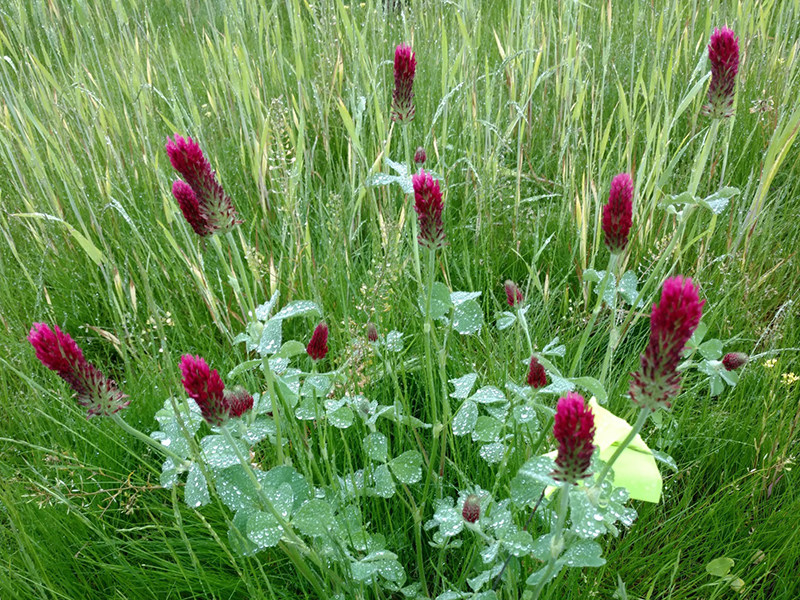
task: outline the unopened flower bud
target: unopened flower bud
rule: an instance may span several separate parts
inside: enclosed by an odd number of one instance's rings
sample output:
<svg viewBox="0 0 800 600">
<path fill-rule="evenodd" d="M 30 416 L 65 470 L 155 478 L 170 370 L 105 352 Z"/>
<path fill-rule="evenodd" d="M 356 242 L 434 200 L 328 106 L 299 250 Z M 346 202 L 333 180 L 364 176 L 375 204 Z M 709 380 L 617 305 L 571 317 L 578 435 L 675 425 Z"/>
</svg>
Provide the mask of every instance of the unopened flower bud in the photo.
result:
<svg viewBox="0 0 800 600">
<path fill-rule="evenodd" d="M 556 467 L 552 475 L 557 481 L 575 483 L 588 476 L 592 455 L 595 447 L 593 443 L 595 431 L 593 414 L 580 394 L 571 392 L 559 399 L 554 420 L 553 432 L 558 444 L 558 451 L 556 461 Z"/>
<path fill-rule="evenodd" d="M 736 81 L 739 65 L 739 52 L 738 39 L 732 30 L 724 27 L 720 29 L 716 29 L 712 35 L 708 47 L 708 54 L 711 65 L 711 81 L 708 91 L 708 102 L 703 108 L 703 113 L 714 118 L 726 118 L 732 116 Z"/>
<path fill-rule="evenodd" d="M 608 203 L 603 207 L 602 225 L 605 243 L 611 252 L 617 254 L 623 251 L 627 245 L 632 222 L 632 211 L 633 183 L 630 175 L 625 172 L 614 177 L 611 183 Z"/>
<path fill-rule="evenodd" d="M 418 168 L 423 166 L 426 161 L 426 150 L 422 147 L 417 147 L 414 157 L 414 162 Z"/>
<path fill-rule="evenodd" d="M 527 384 L 535 389 L 543 388 L 546 384 L 546 374 L 544 366 L 541 364 L 535 356 L 531 356 L 528 374 L 527 377 Z"/>
<path fill-rule="evenodd" d="M 470 494 L 465 501 L 462 510 L 462 516 L 465 521 L 471 524 L 476 523 L 480 517 L 480 500 L 478 496 L 474 494 Z"/>
<path fill-rule="evenodd" d="M 722 364 L 727 371 L 735 371 L 747 364 L 749 357 L 747 354 L 739 352 L 733 352 L 725 355 L 722 360 Z"/>
<path fill-rule="evenodd" d="M 370 321 L 367 326 L 367 337 L 369 342 L 377 342 L 379 338 L 377 328 L 375 324 Z"/>
</svg>

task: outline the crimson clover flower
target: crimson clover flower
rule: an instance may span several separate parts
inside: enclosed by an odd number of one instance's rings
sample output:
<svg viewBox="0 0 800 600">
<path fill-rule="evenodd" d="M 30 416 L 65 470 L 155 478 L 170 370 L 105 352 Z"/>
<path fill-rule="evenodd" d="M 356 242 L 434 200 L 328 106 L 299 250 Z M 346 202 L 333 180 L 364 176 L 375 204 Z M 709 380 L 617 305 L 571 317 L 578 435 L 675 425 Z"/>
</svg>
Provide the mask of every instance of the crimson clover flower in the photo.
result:
<svg viewBox="0 0 800 600">
<path fill-rule="evenodd" d="M 622 173 L 614 177 L 611 184 L 608 203 L 603 207 L 602 225 L 605 243 L 611 252 L 615 254 L 621 253 L 627 245 L 632 222 L 632 210 L 633 184 L 630 174 Z"/>
<path fill-rule="evenodd" d="M 328 352 L 328 346 L 327 344 L 329 331 L 328 326 L 325 322 L 320 322 L 315 329 L 306 350 L 308 355 L 315 361 L 322 360 Z"/>
<path fill-rule="evenodd" d="M 114 381 L 104 376 L 102 372 L 84 358 L 83 353 L 71 337 L 56 326 L 52 329 L 45 323 L 34 323 L 27 338 L 35 349 L 36 357 L 49 369 L 56 372 L 74 391 L 77 402 L 87 409 L 87 419 L 97 415 L 109 416 L 128 406 L 130 401 L 124 401 L 128 397 L 118 390 Z"/>
<path fill-rule="evenodd" d="M 703 108 L 703 113 L 714 118 L 723 118 L 730 117 L 733 113 L 733 104 L 735 92 L 736 77 L 739 66 L 739 51 L 738 40 L 733 31 L 726 27 L 715 29 L 708 46 L 708 54 L 711 65 L 711 81 L 708 91 L 708 102 Z"/>
<path fill-rule="evenodd" d="M 396 47 L 394 63 L 394 73 L 395 85 L 393 93 L 392 110 L 391 120 L 403 123 L 413 120 L 415 112 L 413 87 L 416 65 L 415 54 L 409 45 L 401 44 Z"/>
<path fill-rule="evenodd" d="M 698 290 L 690 278 L 678 276 L 667 279 L 663 284 L 661 299 L 658 305 L 653 304 L 650 321 L 650 338 L 646 350 L 641 356 L 641 367 L 632 377 L 629 394 L 634 403 L 640 407 L 648 409 L 654 412 L 660 408 L 670 408 L 672 398 L 678 394 L 680 387 L 680 375 L 677 369 L 683 350 L 696 329 L 701 319 L 704 302 L 699 299 Z"/>
<path fill-rule="evenodd" d="M 556 467 L 552 474 L 553 478 L 559 481 L 573 484 L 588 476 L 592 457 L 595 447 L 593 443 L 595 431 L 594 416 L 590 408 L 586 405 L 583 397 L 579 394 L 571 392 L 558 400 L 555 417 L 553 432 L 558 444 L 557 456 L 555 461 Z"/>
<path fill-rule="evenodd" d="M 179 366 L 183 377 L 182 383 L 187 393 L 197 404 L 205 421 L 211 426 L 221 426 L 226 423 L 229 418 L 241 416 L 253 407 L 253 398 L 245 389 L 238 387 L 233 390 L 226 390 L 217 370 L 211 370 L 205 360 L 201 356 L 183 355 Z"/>
<path fill-rule="evenodd" d="M 470 494 L 465 500 L 462 510 L 462 516 L 465 521 L 471 524 L 475 523 L 479 520 L 480 514 L 480 500 L 478 496 L 474 494 Z"/>
<path fill-rule="evenodd" d="M 735 371 L 747 364 L 749 357 L 746 353 L 736 352 L 728 353 L 722 358 L 722 364 L 727 371 Z"/>
<path fill-rule="evenodd" d="M 531 356 L 527 379 L 527 384 L 534 389 L 538 389 L 544 387 L 546 384 L 546 374 L 544 366 L 539 362 L 536 356 Z"/>
<path fill-rule="evenodd" d="M 439 184 L 430 174 L 421 169 L 419 173 L 414 175 L 412 179 L 415 197 L 415 207 L 418 217 L 420 231 L 418 237 L 419 244 L 430 249 L 438 249 L 444 247 L 446 243 L 446 238 L 443 227 L 442 214 L 444 206 Z"/>
<path fill-rule="evenodd" d="M 191 137 L 184 138 L 175 133 L 174 140 L 168 138 L 166 148 L 171 164 L 185 181 L 174 181 L 172 191 L 185 218 L 195 232 L 203 238 L 218 232 L 225 233 L 243 221 L 237 219 L 233 204 L 217 180 L 214 172 L 199 146 Z"/>
</svg>

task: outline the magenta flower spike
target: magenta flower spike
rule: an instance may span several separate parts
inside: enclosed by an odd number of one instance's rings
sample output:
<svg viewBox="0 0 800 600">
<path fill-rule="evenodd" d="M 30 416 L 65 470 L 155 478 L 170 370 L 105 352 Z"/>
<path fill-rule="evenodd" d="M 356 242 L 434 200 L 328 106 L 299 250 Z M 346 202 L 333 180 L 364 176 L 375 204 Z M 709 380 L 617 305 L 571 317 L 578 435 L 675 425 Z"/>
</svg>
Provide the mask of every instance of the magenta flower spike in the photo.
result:
<svg viewBox="0 0 800 600">
<path fill-rule="evenodd" d="M 87 409 L 87 419 L 96 416 L 109 416 L 128 406 L 130 401 L 124 401 L 128 397 L 118 390 L 114 381 L 106 377 L 93 365 L 84 359 L 83 353 L 71 337 L 56 326 L 52 329 L 44 323 L 34 323 L 27 338 L 34 347 L 38 359 L 49 369 L 56 372 L 74 391 L 77 403 Z"/>
<path fill-rule="evenodd" d="M 413 83 L 415 75 L 416 63 L 415 54 L 409 45 L 403 44 L 397 46 L 395 53 L 394 68 L 395 87 L 393 92 L 392 111 L 391 117 L 393 121 L 404 123 L 413 120 L 415 113 Z"/>
<path fill-rule="evenodd" d="M 307 347 L 307 354 L 315 361 L 322 360 L 328 352 L 328 346 L 327 344 L 329 331 L 328 326 L 325 322 L 320 322 L 316 327 L 313 333 L 310 341 Z"/>
<path fill-rule="evenodd" d="M 704 302 L 699 299 L 698 290 L 690 278 L 678 276 L 666 280 L 663 285 L 660 303 L 652 307 L 650 326 L 651 331 L 648 345 L 641 357 L 641 367 L 632 377 L 629 393 L 633 402 L 641 408 L 654 412 L 661 408 L 671 408 L 671 401 L 679 392 L 681 379 L 677 369 L 683 350 L 696 329 L 701 319 Z"/>
<path fill-rule="evenodd" d="M 712 35 L 708 47 L 708 54 L 711 65 L 711 81 L 708 91 L 708 102 L 703 108 L 703 113 L 714 118 L 724 118 L 732 116 L 735 91 L 736 78 L 739 66 L 739 50 L 738 39 L 732 30 L 725 27 L 721 29 L 716 29 Z"/>
<path fill-rule="evenodd" d="M 558 481 L 575 484 L 580 480 L 588 476 L 592 457 L 595 447 L 593 443 L 595 431 L 593 414 L 581 395 L 571 392 L 558 400 L 556 411 L 553 432 L 558 444 L 556 467 L 551 476 Z"/>
<path fill-rule="evenodd" d="M 512 280 L 506 280 L 504 284 L 508 307 L 515 308 L 523 304 L 524 300 L 523 292 L 521 290 Z"/>
<path fill-rule="evenodd" d="M 534 389 L 538 389 L 543 387 L 547 384 L 546 377 L 546 372 L 544 367 L 535 356 L 531 356 L 527 379 L 527 384 Z"/>
<path fill-rule="evenodd" d="M 422 147 L 418 147 L 415 152 L 414 159 L 415 165 L 420 169 L 425 163 L 427 158 L 425 149 Z"/>
<path fill-rule="evenodd" d="M 197 234 L 204 238 L 218 232 L 225 233 L 243 221 L 237 219 L 233 203 L 216 179 L 215 174 L 199 146 L 191 137 L 185 139 L 176 133 L 173 140 L 168 138 L 166 148 L 171 164 L 185 180 L 174 182 L 172 191 L 186 220 Z"/>
<path fill-rule="evenodd" d="M 749 360 L 749 356 L 747 354 L 739 352 L 734 352 L 732 353 L 727 353 L 722 360 L 723 367 L 728 371 L 734 371 L 746 365 Z"/>
<path fill-rule="evenodd" d="M 414 175 L 412 179 L 415 197 L 415 207 L 418 217 L 420 231 L 418 237 L 418 241 L 421 246 L 431 249 L 443 248 L 446 244 L 446 238 L 443 227 L 442 214 L 444 206 L 439 184 L 430 174 L 421 169 L 419 173 Z"/>
<path fill-rule="evenodd" d="M 611 183 L 608 203 L 603 207 L 602 225 L 605 243 L 611 252 L 615 254 L 621 253 L 627 245 L 632 222 L 633 183 L 630 174 L 622 173 L 614 177 Z"/>
<path fill-rule="evenodd" d="M 205 360 L 201 356 L 182 355 L 180 365 L 180 369 L 183 377 L 182 382 L 188 396 L 194 400 L 200 408 L 202 417 L 211 426 L 220 426 L 226 423 L 229 418 L 241 416 L 253 407 L 253 397 L 241 387 L 233 391 L 226 390 L 217 370 L 211 370 Z"/>
<path fill-rule="evenodd" d="M 471 524 L 475 524 L 480 518 L 480 500 L 478 496 L 474 494 L 470 494 L 465 500 L 462 510 L 462 516 L 465 521 Z"/>
</svg>

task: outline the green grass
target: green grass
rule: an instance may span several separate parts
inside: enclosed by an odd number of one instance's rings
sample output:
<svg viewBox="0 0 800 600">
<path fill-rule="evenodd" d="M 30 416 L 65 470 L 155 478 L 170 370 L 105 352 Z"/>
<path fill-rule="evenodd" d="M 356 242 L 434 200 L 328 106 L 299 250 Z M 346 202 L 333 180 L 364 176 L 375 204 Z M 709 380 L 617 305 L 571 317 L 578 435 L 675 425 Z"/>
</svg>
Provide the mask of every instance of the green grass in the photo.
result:
<svg viewBox="0 0 800 600">
<path fill-rule="evenodd" d="M 521 341 L 494 328 L 494 314 L 503 309 L 503 279 L 524 281 L 534 342 L 540 347 L 558 334 L 572 356 L 594 303 L 580 279 L 585 268 L 606 268 L 599 214 L 613 174 L 633 170 L 636 187 L 635 230 L 625 268 L 647 272 L 674 235 L 675 221 L 657 203 L 688 188 L 708 121 L 698 114 L 705 99 L 705 46 L 713 27 L 728 23 L 740 37 L 742 56 L 735 117 L 723 124 L 697 192 L 702 197 L 727 184 L 743 191 L 719 218 L 697 212 L 679 243 L 695 242 L 663 269 L 693 276 L 701 285 L 709 336 L 734 340 L 727 348 L 751 352 L 800 346 L 796 223 L 800 215 L 800 155 L 790 136 L 800 121 L 800 0 L 659 1 L 409 2 L 405 11 L 385 13 L 383 2 L 146 1 L 8 0 L 0 8 L 0 594 L 4 598 L 313 598 L 279 551 L 241 559 L 228 551 L 226 510 L 214 504 L 197 512 L 158 485 L 158 458 L 104 419 L 86 421 L 64 385 L 39 365 L 25 337 L 32 321 L 58 323 L 133 398 L 125 420 L 148 432 L 164 399 L 180 390 L 178 356 L 200 352 L 224 374 L 245 357 L 241 345 L 232 350 L 228 335 L 244 328 L 243 316 L 212 243 L 202 248 L 169 194 L 174 175 L 163 147 L 168 134 L 196 135 L 245 223 L 233 233 L 249 259 L 249 285 L 262 303 L 278 288 L 284 301 L 306 298 L 320 302 L 331 327 L 331 347 L 340 359 L 371 317 L 383 330 L 404 330 L 413 354 L 423 355 L 409 243 L 397 228 L 404 202 L 397 187 L 365 187 L 386 156 L 402 160 L 402 138 L 389 119 L 393 47 L 408 40 L 417 52 L 416 119 L 410 127 L 411 144 L 426 146 L 430 167 L 445 177 L 447 248 L 437 277 L 455 289 L 480 291 L 487 323 L 480 335 L 451 344 L 448 377 L 476 369 L 488 383 L 523 378 Z M 666 426 L 644 432 L 649 444 L 674 456 L 680 473 L 665 472 L 665 499 L 657 506 L 638 503 L 639 519 L 621 539 L 607 541 L 605 568 L 569 573 L 549 588 L 551 598 L 611 597 L 620 576 L 631 598 L 699 599 L 736 596 L 704 571 L 711 559 L 729 556 L 751 599 L 797 598 L 800 594 L 800 505 L 796 461 L 800 431 L 800 383 L 785 386 L 780 374 L 800 370 L 798 353 L 786 351 L 771 369 L 759 361 L 748 367 L 739 385 L 714 399 L 698 374 L 689 375 Z M 415 580 L 412 517 L 398 502 L 369 500 L 364 507 Z M 646 319 L 637 319 L 612 364 L 609 409 L 633 422 L 626 385 L 647 337 Z M 390 404 L 394 390 L 366 359 L 347 389 Z M 467 443 L 459 444 L 453 464 L 490 489 L 494 473 Z M 600 374 L 609 316 L 603 313 L 581 361 L 581 374 Z M 458 581 L 463 564 L 449 561 L 444 577 Z M 413 371 L 408 395 L 422 413 Z M 448 482 L 466 485 L 453 471 Z M 435 594 L 447 588 L 429 580 Z"/>
</svg>

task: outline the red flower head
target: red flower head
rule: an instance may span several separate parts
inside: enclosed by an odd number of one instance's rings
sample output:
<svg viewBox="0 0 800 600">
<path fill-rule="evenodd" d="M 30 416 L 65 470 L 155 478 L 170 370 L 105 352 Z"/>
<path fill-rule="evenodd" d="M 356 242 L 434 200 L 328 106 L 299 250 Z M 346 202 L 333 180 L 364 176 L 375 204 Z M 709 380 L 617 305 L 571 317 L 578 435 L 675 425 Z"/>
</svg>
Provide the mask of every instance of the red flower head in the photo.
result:
<svg viewBox="0 0 800 600">
<path fill-rule="evenodd" d="M 465 521 L 471 524 L 475 523 L 479 520 L 480 514 L 480 501 L 478 496 L 474 494 L 470 494 L 465 500 L 462 510 L 462 516 Z"/>
<path fill-rule="evenodd" d="M 660 304 L 653 305 L 650 322 L 650 339 L 644 354 L 642 354 L 640 370 L 633 374 L 630 389 L 630 395 L 634 403 L 643 408 L 647 408 L 654 412 L 660 408 L 670 408 L 672 398 L 678 394 L 680 387 L 680 376 L 677 368 L 684 348 L 696 329 L 701 319 L 704 302 L 699 299 L 698 292 L 691 279 L 678 276 L 666 280 L 663 285 Z"/>
<path fill-rule="evenodd" d="M 310 341 L 307 347 L 307 353 L 314 361 L 322 360 L 328 352 L 328 345 L 327 345 L 329 330 L 327 324 L 324 322 L 320 322 L 316 327 L 313 333 Z"/>
<path fill-rule="evenodd" d="M 125 401 L 126 396 L 118 390 L 114 381 L 105 377 L 95 366 L 86 361 L 80 349 L 68 334 L 64 333 L 56 326 L 52 329 L 44 323 L 34 323 L 27 338 L 33 346 L 37 357 L 47 368 L 56 372 L 74 391 L 77 402 L 87 409 L 87 419 L 97 415 L 109 416 L 128 406 L 131 401 Z"/>
<path fill-rule="evenodd" d="M 197 234 L 203 237 L 219 232 L 226 232 L 243 221 L 237 220 L 233 203 L 216 179 L 215 175 L 198 144 L 190 138 L 184 138 L 176 133 L 174 141 L 168 138 L 166 148 L 171 164 L 180 174 L 186 182 L 176 181 L 173 185 L 173 193 L 186 219 Z"/>
<path fill-rule="evenodd" d="M 722 360 L 722 364 L 727 371 L 734 371 L 744 366 L 748 362 L 749 358 L 747 354 L 739 352 L 732 353 L 729 353 L 724 356 Z"/>
<path fill-rule="evenodd" d="M 180 367 L 183 377 L 182 382 L 187 393 L 197 404 L 205 421 L 211 426 L 221 426 L 231 417 L 239 417 L 252 408 L 253 404 L 253 397 L 242 388 L 238 388 L 234 391 L 226 390 L 217 370 L 211 370 L 205 360 L 199 356 L 183 355 L 181 359 Z"/>
<path fill-rule="evenodd" d="M 377 328 L 373 322 L 369 322 L 367 326 L 367 337 L 369 342 L 377 342 L 379 338 L 378 332 Z"/>
<path fill-rule="evenodd" d="M 443 206 L 443 201 L 438 182 L 428 173 L 421 169 L 419 173 L 414 175 L 412 179 L 415 197 L 415 207 L 418 217 L 420 232 L 418 236 L 418 244 L 431 249 L 436 249 L 444 247 L 446 238 L 443 228 L 442 218 Z"/>
<path fill-rule="evenodd" d="M 632 209 L 633 183 L 630 175 L 625 172 L 614 177 L 611 183 L 608 203 L 603 208 L 602 226 L 606 245 L 612 253 L 621 253 L 627 245 L 632 222 Z"/>
<path fill-rule="evenodd" d="M 395 54 L 394 67 L 395 88 L 393 92 L 392 113 L 391 117 L 393 121 L 404 123 L 413 120 L 415 112 L 413 87 L 416 65 L 415 55 L 410 46 L 402 44 L 397 46 Z"/>
<path fill-rule="evenodd" d="M 523 304 L 524 300 L 523 293 L 519 287 L 511 280 L 506 280 L 504 286 L 507 299 L 507 303 L 509 307 L 514 308 Z"/>
<path fill-rule="evenodd" d="M 527 377 L 527 384 L 533 388 L 538 389 L 544 387 L 546 384 L 546 374 L 544 366 L 541 364 L 535 356 L 531 356 L 528 374 Z"/>
<path fill-rule="evenodd" d="M 423 147 L 417 147 L 414 157 L 414 161 L 417 167 L 422 167 L 426 161 L 427 158 L 425 150 Z"/>
<path fill-rule="evenodd" d="M 712 35 L 708 47 L 708 54 L 711 65 L 711 81 L 708 91 L 708 102 L 703 108 L 703 113 L 714 118 L 731 117 L 735 91 L 735 86 L 739 65 L 739 52 L 738 39 L 732 30 L 724 27 L 720 29 L 716 29 Z"/>
<path fill-rule="evenodd" d="M 574 483 L 588 476 L 594 447 L 593 442 L 595 432 L 593 412 L 585 404 L 584 398 L 579 394 L 570 392 L 566 396 L 559 399 L 556 411 L 553 432 L 558 444 L 558 451 L 556 461 L 556 467 L 552 475 L 557 481 Z"/>
</svg>

